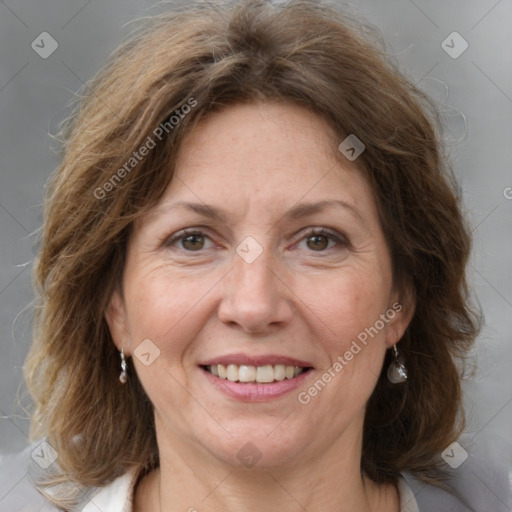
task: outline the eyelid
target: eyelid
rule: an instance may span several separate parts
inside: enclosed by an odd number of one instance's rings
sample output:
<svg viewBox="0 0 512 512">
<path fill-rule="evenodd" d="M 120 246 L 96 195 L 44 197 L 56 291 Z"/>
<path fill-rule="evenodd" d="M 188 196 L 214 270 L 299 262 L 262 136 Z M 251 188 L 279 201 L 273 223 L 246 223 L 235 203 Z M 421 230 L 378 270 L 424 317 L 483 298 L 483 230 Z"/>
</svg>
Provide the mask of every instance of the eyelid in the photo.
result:
<svg viewBox="0 0 512 512">
<path fill-rule="evenodd" d="M 293 245 L 296 245 L 309 237 L 317 235 L 323 235 L 337 242 L 338 246 L 351 247 L 351 244 L 347 236 L 331 228 L 323 227 L 309 227 L 299 232 Z M 174 243 L 190 235 L 200 235 L 209 240 L 215 244 L 213 238 L 208 234 L 208 230 L 203 226 L 200 227 L 184 228 L 164 238 L 162 245 L 166 247 L 172 247 Z M 198 253 L 203 251 L 205 249 L 198 251 L 184 251 L 190 253 L 196 252 Z M 325 251 L 318 251 L 318 253 L 327 252 Z"/>
<path fill-rule="evenodd" d="M 326 236 L 335 241 L 340 245 L 347 247 L 351 246 L 350 242 L 347 236 L 337 231 L 330 228 L 322 227 L 310 227 L 300 233 L 300 236 L 295 243 L 298 243 L 307 238 L 313 236 L 318 235 L 322 235 Z M 319 253 L 326 251 L 318 251 Z"/>
<path fill-rule="evenodd" d="M 193 235 L 199 235 L 213 242 L 212 237 L 207 234 L 204 227 L 198 228 L 185 228 L 178 231 L 170 235 L 165 237 L 162 244 L 165 247 L 173 247 L 175 243 L 188 236 Z M 185 251 L 191 253 L 196 251 Z M 200 250 L 196 252 L 201 252 Z"/>
</svg>

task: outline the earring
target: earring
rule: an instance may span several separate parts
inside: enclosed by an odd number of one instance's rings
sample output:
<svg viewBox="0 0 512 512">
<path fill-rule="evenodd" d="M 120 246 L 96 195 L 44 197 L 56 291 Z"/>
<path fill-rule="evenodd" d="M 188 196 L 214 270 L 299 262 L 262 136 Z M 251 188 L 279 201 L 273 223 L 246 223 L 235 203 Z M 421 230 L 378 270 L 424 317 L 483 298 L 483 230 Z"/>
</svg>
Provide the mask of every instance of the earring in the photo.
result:
<svg viewBox="0 0 512 512">
<path fill-rule="evenodd" d="M 121 360 L 121 370 L 122 370 L 120 374 L 119 379 L 122 384 L 125 384 L 127 381 L 127 368 L 126 359 L 124 353 L 124 349 L 122 349 L 120 354 Z"/>
<path fill-rule="evenodd" d="M 393 347 L 393 360 L 388 368 L 387 375 L 388 379 L 392 384 L 396 384 L 405 382 L 408 378 L 407 374 L 407 370 L 404 364 L 401 356 L 398 351 L 398 350 L 395 344 Z"/>
</svg>

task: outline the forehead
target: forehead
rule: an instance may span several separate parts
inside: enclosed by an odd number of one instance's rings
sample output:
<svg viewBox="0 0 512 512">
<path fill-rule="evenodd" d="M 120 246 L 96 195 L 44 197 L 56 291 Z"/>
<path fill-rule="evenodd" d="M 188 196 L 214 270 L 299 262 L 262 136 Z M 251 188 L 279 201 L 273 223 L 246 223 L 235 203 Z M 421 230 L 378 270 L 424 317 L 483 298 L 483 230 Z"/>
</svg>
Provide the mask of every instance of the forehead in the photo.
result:
<svg viewBox="0 0 512 512">
<path fill-rule="evenodd" d="M 187 136 L 181 148 L 177 166 L 179 172 L 183 168 L 206 164 L 217 168 L 237 166 L 239 171 L 263 170 L 262 164 L 270 169 L 295 167 L 299 170 L 304 168 L 309 161 L 326 165 L 334 163 L 333 150 L 336 146 L 336 134 L 324 120 L 303 107 L 288 103 L 260 103 L 236 104 L 211 115 L 198 124 Z"/>
<path fill-rule="evenodd" d="M 167 196 L 186 186 L 190 187 L 189 193 L 195 193 L 198 197 L 213 195 L 232 195 L 232 200 L 241 196 L 249 197 L 262 196 L 279 200 L 284 195 L 296 200 L 305 195 L 313 196 L 358 189 L 353 192 L 360 194 L 366 185 L 358 169 L 350 162 L 337 154 L 338 138 L 334 131 L 323 119 L 307 109 L 293 104 L 273 103 L 252 103 L 235 105 L 213 115 L 198 124 L 186 137 L 180 149 L 172 185 Z M 325 198 L 312 197 L 316 200 Z"/>
</svg>

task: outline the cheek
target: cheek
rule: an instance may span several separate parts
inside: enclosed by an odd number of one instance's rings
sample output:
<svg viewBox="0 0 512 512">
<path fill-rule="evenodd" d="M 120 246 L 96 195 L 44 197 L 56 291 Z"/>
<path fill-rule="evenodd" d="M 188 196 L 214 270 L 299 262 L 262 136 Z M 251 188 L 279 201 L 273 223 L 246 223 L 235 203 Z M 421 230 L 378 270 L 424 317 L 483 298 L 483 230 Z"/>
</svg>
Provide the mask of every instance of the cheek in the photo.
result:
<svg viewBox="0 0 512 512">
<path fill-rule="evenodd" d="M 385 341 L 385 328 L 375 328 L 381 326 L 380 316 L 388 310 L 389 285 L 386 280 L 379 277 L 365 278 L 360 273 L 346 274 L 341 279 L 326 282 L 322 293 L 311 293 L 315 301 L 310 310 L 315 312 L 309 315 L 309 323 L 316 326 L 315 336 L 321 343 L 323 352 L 326 356 L 315 381 L 304 392 L 311 397 L 321 395 L 316 403 L 316 407 L 329 409 L 333 424 L 342 425 L 364 408 L 376 385 L 382 366 L 386 348 Z M 318 380 L 329 381 L 324 390 L 318 393 L 316 389 L 323 389 L 322 385 L 317 386 Z"/>
<path fill-rule="evenodd" d="M 326 355 L 319 377 L 330 369 L 336 375 L 325 398 L 337 402 L 340 411 L 359 407 L 366 402 L 374 387 L 380 373 L 385 352 L 386 327 L 374 329 L 377 322 L 377 327 L 383 327 L 379 317 L 387 311 L 392 280 L 382 267 L 376 264 L 371 272 L 361 268 L 344 269 L 329 279 L 309 283 L 310 293 L 309 309 L 313 314 L 309 313 L 309 323 L 316 326 L 315 336 L 321 343 L 323 351 Z M 331 369 L 336 365 L 335 372 Z"/>
<path fill-rule="evenodd" d="M 193 342 L 202 326 L 201 319 L 206 317 L 207 294 L 214 284 L 208 279 L 179 278 L 174 274 L 162 268 L 137 275 L 133 274 L 125 289 L 133 361 L 138 378 L 156 409 L 165 411 L 171 408 L 186 408 L 190 396 L 183 390 L 189 388 L 187 365 L 191 365 L 190 352 L 193 346 Z M 137 347 L 148 346 L 152 361 L 148 365 L 136 355 L 141 352 Z M 156 348 L 151 345 L 142 345 L 141 341 L 150 339 Z M 153 360 L 153 351 L 158 354 Z"/>
<path fill-rule="evenodd" d="M 160 264 L 153 266 L 139 266 L 137 272 L 133 272 L 126 281 L 125 294 L 128 316 L 128 325 L 133 351 L 143 339 L 149 339 L 156 344 L 162 356 L 155 363 L 163 368 L 178 370 L 185 365 L 190 363 L 187 358 L 188 351 L 193 350 L 194 342 L 212 311 L 212 303 L 211 298 L 219 281 L 219 274 L 214 272 L 203 273 L 199 276 L 173 269 Z"/>
<path fill-rule="evenodd" d="M 372 326 L 387 309 L 390 290 L 390 283 L 380 268 L 373 273 L 361 272 L 347 270 L 338 272 L 337 275 L 324 279 L 313 279 L 309 282 L 303 282 L 301 296 L 310 297 L 304 301 L 329 332 L 340 339 L 344 339 L 349 334 L 355 336 L 366 328 Z M 310 291 L 306 294 L 305 289 Z"/>
</svg>

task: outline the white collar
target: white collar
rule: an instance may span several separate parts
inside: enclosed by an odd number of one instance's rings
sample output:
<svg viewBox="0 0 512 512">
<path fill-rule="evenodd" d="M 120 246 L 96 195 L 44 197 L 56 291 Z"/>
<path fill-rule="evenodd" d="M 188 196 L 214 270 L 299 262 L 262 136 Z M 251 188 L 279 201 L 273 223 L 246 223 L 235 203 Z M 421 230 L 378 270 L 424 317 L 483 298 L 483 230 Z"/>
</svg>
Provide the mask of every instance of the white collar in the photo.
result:
<svg viewBox="0 0 512 512">
<path fill-rule="evenodd" d="M 139 473 L 138 467 L 134 467 L 105 487 L 101 488 L 90 500 L 80 512 L 132 512 L 133 504 L 133 498 L 134 490 Z"/>
</svg>

